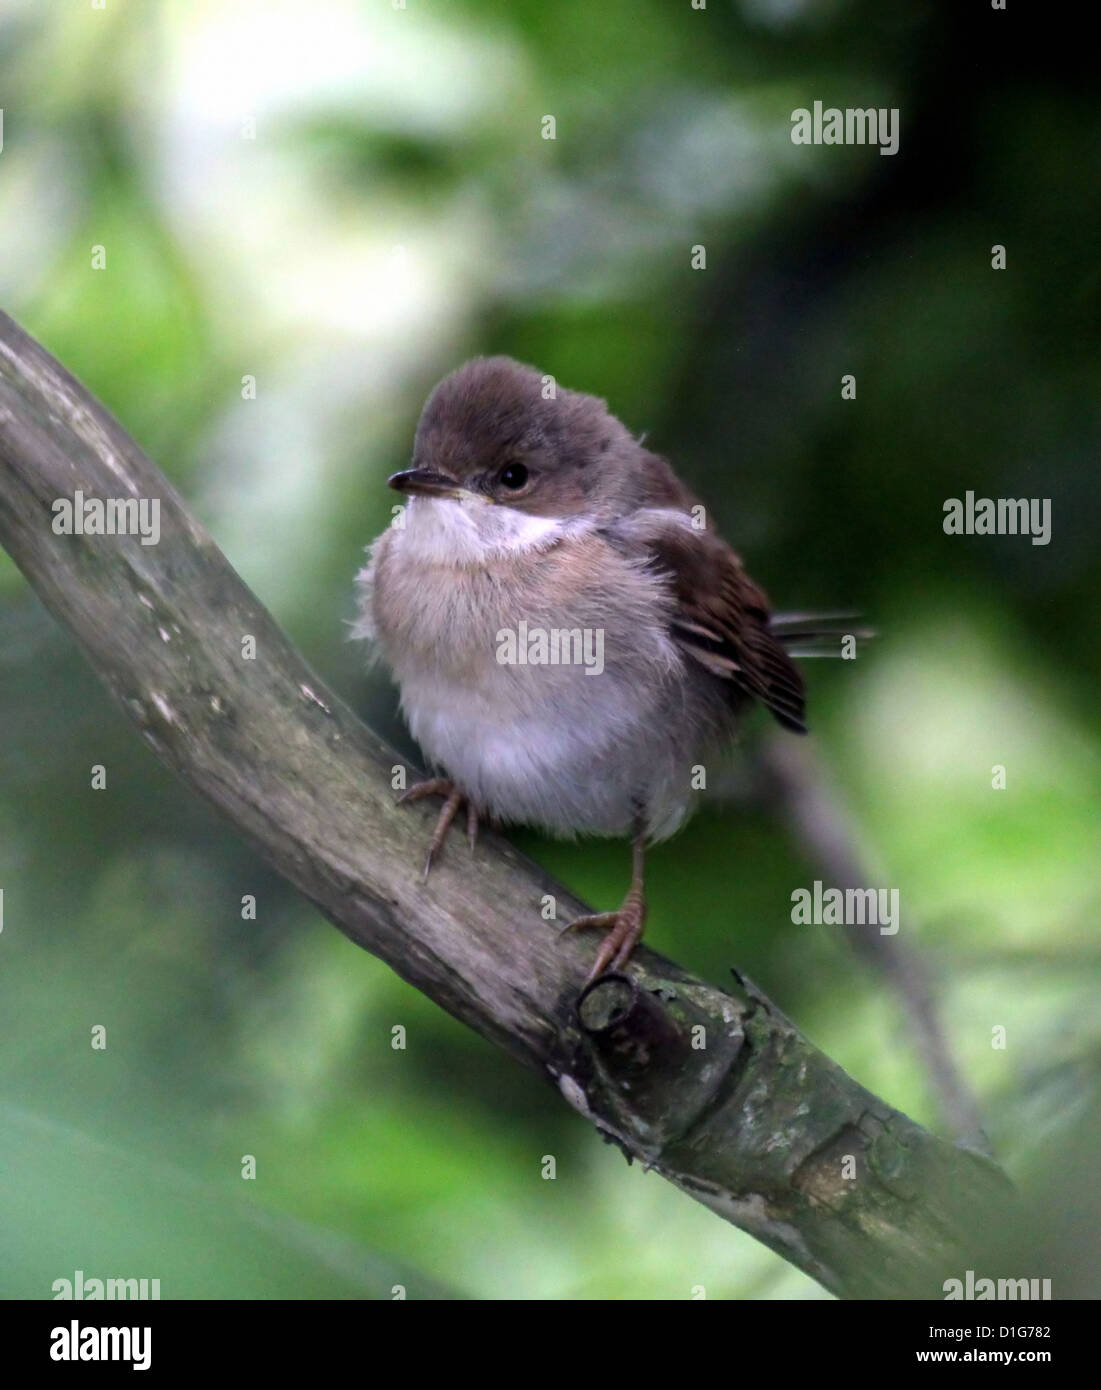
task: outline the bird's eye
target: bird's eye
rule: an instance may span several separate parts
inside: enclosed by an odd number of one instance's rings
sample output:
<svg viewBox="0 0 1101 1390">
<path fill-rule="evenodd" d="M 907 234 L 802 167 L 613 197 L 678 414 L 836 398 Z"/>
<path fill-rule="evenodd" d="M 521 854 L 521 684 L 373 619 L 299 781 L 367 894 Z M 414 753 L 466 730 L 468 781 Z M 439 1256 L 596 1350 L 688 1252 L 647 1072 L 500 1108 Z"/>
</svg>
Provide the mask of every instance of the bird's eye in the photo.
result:
<svg viewBox="0 0 1101 1390">
<path fill-rule="evenodd" d="M 515 491 L 524 487 L 528 480 L 528 469 L 521 463 L 510 463 L 501 470 L 498 480 L 504 488 Z"/>
</svg>

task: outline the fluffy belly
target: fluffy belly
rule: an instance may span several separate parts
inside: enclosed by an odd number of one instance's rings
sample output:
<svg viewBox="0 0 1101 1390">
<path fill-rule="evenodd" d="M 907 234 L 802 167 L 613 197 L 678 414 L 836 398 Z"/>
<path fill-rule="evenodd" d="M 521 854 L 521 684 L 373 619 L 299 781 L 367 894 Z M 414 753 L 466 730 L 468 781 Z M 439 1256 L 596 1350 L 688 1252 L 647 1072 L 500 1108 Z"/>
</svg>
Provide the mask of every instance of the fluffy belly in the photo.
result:
<svg viewBox="0 0 1101 1390">
<path fill-rule="evenodd" d="M 662 734 L 650 691 L 646 699 L 606 674 L 590 677 L 575 669 L 539 692 L 537 700 L 517 700 L 515 682 L 494 701 L 480 692 L 435 681 L 402 681 L 402 703 L 411 731 L 429 759 L 459 783 L 480 808 L 506 823 L 527 824 L 558 834 L 628 835 L 641 806 L 651 835 L 658 839 L 675 831 L 692 801 L 690 756 Z M 548 673 L 529 673 L 532 686 Z"/>
<path fill-rule="evenodd" d="M 391 531 L 377 544 L 365 583 L 365 601 L 382 654 L 398 682 L 405 717 L 426 758 L 460 785 L 480 809 L 507 823 L 528 824 L 559 834 L 627 835 L 641 810 L 654 839 L 673 832 L 693 799 L 692 779 L 702 729 L 719 721 L 698 678 L 690 680 L 683 653 L 669 635 L 673 601 L 666 582 L 641 563 L 627 558 L 596 533 L 546 548 L 478 555 L 481 563 L 445 564 L 433 546 L 448 534 L 435 510 L 418 507 L 406 531 Z M 457 520 L 445 507 L 443 521 Z"/>
</svg>

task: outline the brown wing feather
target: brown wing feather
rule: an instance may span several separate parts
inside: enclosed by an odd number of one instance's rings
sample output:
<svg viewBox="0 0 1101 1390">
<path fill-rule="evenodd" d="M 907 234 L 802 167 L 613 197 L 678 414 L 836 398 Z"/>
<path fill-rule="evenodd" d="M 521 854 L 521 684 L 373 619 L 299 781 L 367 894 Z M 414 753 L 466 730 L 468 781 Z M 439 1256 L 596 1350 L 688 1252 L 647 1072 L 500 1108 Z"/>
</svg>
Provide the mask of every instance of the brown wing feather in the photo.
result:
<svg viewBox="0 0 1101 1390">
<path fill-rule="evenodd" d="M 767 596 L 750 579 L 734 551 L 714 531 L 693 531 L 667 512 L 641 511 L 618 525 L 621 532 L 642 545 L 658 569 L 670 576 L 677 605 L 671 632 L 684 650 L 707 669 L 731 682 L 733 688 L 762 702 L 783 726 L 796 732 L 806 733 L 804 683 L 801 675 L 771 627 Z"/>
</svg>

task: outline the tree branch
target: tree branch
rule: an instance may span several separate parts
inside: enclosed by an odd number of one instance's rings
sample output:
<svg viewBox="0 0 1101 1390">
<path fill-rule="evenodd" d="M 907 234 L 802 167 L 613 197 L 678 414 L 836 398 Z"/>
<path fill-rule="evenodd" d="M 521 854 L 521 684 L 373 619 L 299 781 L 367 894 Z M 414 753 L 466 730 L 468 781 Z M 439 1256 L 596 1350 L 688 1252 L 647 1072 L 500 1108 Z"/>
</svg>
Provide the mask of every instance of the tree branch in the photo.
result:
<svg viewBox="0 0 1101 1390">
<path fill-rule="evenodd" d="M 471 862 L 452 850 L 422 885 L 420 869 L 431 810 L 394 807 L 391 771 L 403 761 L 323 686 L 188 512 L 178 494 L 99 404 L 11 319 L 0 314 L 0 540 L 160 758 L 219 809 L 274 867 L 345 933 L 458 1018 L 558 1085 L 566 1100 L 623 1149 L 838 1293 L 849 1297 L 942 1296 L 942 1282 L 971 1266 L 984 1224 L 1003 1219 L 1009 1184 L 993 1164 L 936 1138 L 860 1086 L 802 1038 L 784 1016 L 743 977 L 731 993 L 720 991 L 647 950 L 640 950 L 625 976 L 604 978 L 578 998 L 595 943 L 561 935 L 540 911 L 551 894 L 560 925 L 587 909 L 499 837 L 487 835 Z M 80 490 L 87 498 L 160 499 L 160 543 L 144 546 L 139 536 L 55 535 L 51 504 Z M 245 637 L 256 638 L 256 659 L 243 659 Z"/>
</svg>

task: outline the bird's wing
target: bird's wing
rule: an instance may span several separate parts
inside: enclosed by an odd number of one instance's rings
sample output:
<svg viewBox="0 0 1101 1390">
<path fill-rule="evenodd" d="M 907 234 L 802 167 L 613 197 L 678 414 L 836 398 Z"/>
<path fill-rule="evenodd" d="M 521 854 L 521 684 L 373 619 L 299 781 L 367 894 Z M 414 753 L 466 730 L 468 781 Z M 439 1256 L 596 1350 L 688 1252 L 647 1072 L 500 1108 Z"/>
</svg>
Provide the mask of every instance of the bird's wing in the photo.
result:
<svg viewBox="0 0 1101 1390">
<path fill-rule="evenodd" d="M 806 731 L 803 679 L 771 625 L 767 598 L 748 576 L 738 556 L 714 531 L 694 528 L 690 517 L 676 509 L 644 508 L 608 527 L 608 538 L 646 560 L 670 581 L 676 606 L 670 625 L 671 635 L 685 653 L 714 674 L 731 683 L 731 688 L 761 701 L 784 727 L 801 733 Z"/>
</svg>

